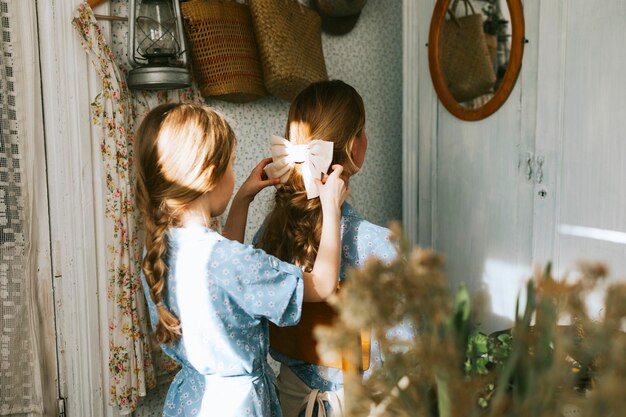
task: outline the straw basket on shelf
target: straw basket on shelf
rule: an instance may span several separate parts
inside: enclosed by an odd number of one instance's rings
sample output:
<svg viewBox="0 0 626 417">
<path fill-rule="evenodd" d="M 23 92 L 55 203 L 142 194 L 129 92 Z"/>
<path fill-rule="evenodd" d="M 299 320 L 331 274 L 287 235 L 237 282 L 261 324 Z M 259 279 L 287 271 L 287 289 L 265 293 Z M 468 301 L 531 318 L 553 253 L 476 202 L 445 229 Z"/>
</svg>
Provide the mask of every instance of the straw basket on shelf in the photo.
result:
<svg viewBox="0 0 626 417">
<path fill-rule="evenodd" d="M 194 0 L 181 3 L 181 10 L 196 77 L 201 94 L 205 97 L 212 97 L 227 101 L 241 103 L 251 101 L 266 95 L 263 79 L 262 69 L 252 24 L 249 6 L 232 0 Z"/>
<path fill-rule="evenodd" d="M 255 33 L 259 46 L 266 88 L 272 94 L 285 100 L 290 101 L 303 89 L 313 82 L 327 80 L 328 78 L 321 42 L 321 18 L 316 12 L 294 0 L 250 0 L 250 7 Z"/>
</svg>

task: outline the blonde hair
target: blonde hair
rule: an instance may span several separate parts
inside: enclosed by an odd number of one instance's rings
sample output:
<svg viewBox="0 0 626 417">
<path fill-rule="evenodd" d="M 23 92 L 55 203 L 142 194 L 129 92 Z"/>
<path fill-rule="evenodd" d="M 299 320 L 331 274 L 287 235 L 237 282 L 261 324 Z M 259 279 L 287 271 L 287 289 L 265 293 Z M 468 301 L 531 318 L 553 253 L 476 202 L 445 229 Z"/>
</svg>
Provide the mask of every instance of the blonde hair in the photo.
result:
<svg viewBox="0 0 626 417">
<path fill-rule="evenodd" d="M 171 343 L 181 336 L 180 320 L 163 305 L 167 266 L 164 259 L 168 244 L 167 229 L 180 225 L 180 216 L 189 204 L 213 188 L 226 171 L 235 146 L 235 135 L 224 118 L 208 107 L 194 104 L 175 104 L 171 103 L 158 106 L 150 111 L 142 122 L 137 132 L 135 142 L 135 162 L 137 171 L 136 200 L 146 230 L 145 241 L 146 252 L 142 264 L 142 269 L 149 287 L 150 296 L 157 308 L 159 320 L 156 327 L 156 337 L 162 343 Z M 211 174 L 210 166 L 214 167 Z"/>
<path fill-rule="evenodd" d="M 304 144 L 316 139 L 334 142 L 333 164 L 342 164 L 346 177 L 354 174 L 358 169 L 351 157 L 351 150 L 356 138 L 361 136 L 365 123 L 365 112 L 362 98 L 353 87 L 340 80 L 316 82 L 303 90 L 291 103 L 286 130 L 286 138 L 296 144 Z M 275 196 L 275 204 L 265 224 L 263 233 L 258 243 L 258 247 L 279 258 L 311 270 L 316 257 L 321 235 L 322 216 L 319 198 L 308 200 L 299 167 L 297 165 L 286 183 L 277 190 Z"/>
</svg>

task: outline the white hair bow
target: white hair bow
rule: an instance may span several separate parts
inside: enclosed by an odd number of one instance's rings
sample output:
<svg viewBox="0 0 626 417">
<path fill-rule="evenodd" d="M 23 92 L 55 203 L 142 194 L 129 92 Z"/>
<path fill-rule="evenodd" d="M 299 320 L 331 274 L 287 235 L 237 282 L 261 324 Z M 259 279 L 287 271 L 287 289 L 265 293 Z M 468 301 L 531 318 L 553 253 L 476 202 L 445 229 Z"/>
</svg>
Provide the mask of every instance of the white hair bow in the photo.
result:
<svg viewBox="0 0 626 417">
<path fill-rule="evenodd" d="M 280 178 L 281 183 L 285 183 L 288 179 L 295 164 L 302 163 L 301 170 L 308 200 L 319 196 L 319 190 L 315 182 L 315 178 L 321 179 L 322 174 L 327 172 L 332 161 L 333 153 L 333 143 L 328 141 L 318 140 L 313 140 L 306 144 L 296 145 L 285 139 L 274 135 L 271 135 L 271 150 L 273 162 L 265 166 L 265 171 L 269 178 Z"/>
</svg>

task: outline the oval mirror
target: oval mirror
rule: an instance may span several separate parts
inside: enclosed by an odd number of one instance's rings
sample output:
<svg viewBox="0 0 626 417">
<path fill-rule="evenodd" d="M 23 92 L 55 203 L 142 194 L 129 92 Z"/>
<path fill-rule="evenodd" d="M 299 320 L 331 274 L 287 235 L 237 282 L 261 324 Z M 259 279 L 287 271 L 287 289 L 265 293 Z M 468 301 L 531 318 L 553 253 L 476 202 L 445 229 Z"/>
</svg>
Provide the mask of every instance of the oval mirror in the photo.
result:
<svg viewBox="0 0 626 417">
<path fill-rule="evenodd" d="M 471 121 L 482 119 L 494 113 L 506 101 L 516 82 L 521 66 L 524 44 L 524 19 L 521 0 L 437 0 L 432 16 L 429 35 L 429 66 L 432 80 L 438 96 L 445 108 L 458 118 Z"/>
</svg>

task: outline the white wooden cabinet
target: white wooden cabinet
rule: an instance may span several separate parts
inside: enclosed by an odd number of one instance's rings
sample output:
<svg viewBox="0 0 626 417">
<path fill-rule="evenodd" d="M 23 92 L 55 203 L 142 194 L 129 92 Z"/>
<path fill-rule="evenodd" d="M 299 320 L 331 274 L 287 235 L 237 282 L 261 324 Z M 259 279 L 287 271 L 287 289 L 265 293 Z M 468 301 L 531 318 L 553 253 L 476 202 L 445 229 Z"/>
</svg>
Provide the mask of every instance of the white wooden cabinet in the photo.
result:
<svg viewBox="0 0 626 417">
<path fill-rule="evenodd" d="M 524 2 L 527 44 L 525 48 L 522 70 L 515 89 L 503 107 L 491 117 L 479 122 L 464 122 L 453 117 L 435 99 L 424 51 L 426 31 L 434 1 L 421 0 L 416 12 L 419 29 L 405 28 L 405 60 L 414 54 L 419 58 L 416 75 L 405 68 L 405 82 L 416 76 L 419 92 L 405 100 L 405 120 L 413 116 L 418 122 L 413 132 L 405 132 L 405 141 L 417 136 L 418 147 L 404 149 L 416 154 L 405 156 L 405 161 L 418 160 L 419 181 L 408 174 L 416 167 L 405 166 L 405 198 L 413 194 L 419 198 L 405 202 L 405 219 L 413 213 L 406 211 L 412 204 L 418 213 L 417 241 L 423 245 L 431 245 L 446 257 L 447 272 L 453 287 L 464 282 L 474 294 L 483 293 L 484 297 L 475 305 L 483 310 L 478 319 L 487 331 L 508 327 L 514 315 L 516 296 L 535 267 L 552 261 L 558 275 L 571 270 L 578 259 L 605 261 L 611 271 L 611 280 L 626 279 L 626 103 L 625 54 L 622 49 L 626 39 L 626 0 L 610 0 L 603 3 L 580 0 L 554 0 L 542 2 Z M 591 313 L 600 314 L 601 292 L 589 298 Z M 412 35 L 417 51 L 406 49 Z"/>
</svg>

